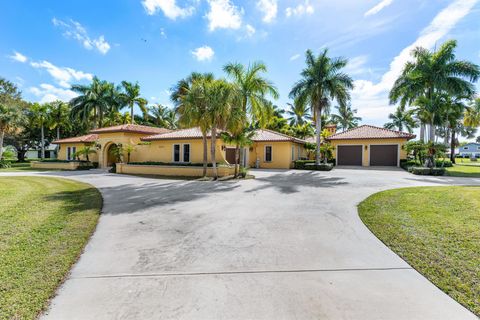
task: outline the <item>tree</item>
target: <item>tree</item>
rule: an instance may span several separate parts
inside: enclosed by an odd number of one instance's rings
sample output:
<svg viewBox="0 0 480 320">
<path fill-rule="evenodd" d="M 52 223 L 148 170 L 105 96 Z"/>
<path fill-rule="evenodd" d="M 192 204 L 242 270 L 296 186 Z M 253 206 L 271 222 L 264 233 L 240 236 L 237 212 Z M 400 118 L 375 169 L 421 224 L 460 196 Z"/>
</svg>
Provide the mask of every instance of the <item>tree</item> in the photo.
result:
<svg viewBox="0 0 480 320">
<path fill-rule="evenodd" d="M 142 98 L 140 95 L 140 85 L 137 83 L 134 84 L 126 81 L 122 81 L 122 87 L 124 91 L 120 94 L 121 100 L 125 106 L 130 107 L 130 111 L 131 121 L 132 125 L 134 122 L 134 106 L 137 105 L 142 109 L 143 107 L 146 114 L 146 111 L 145 107 L 147 103 L 146 99 Z"/>
<path fill-rule="evenodd" d="M 216 146 L 217 130 L 225 127 L 234 105 L 236 101 L 235 96 L 237 92 L 234 86 L 224 80 L 215 80 L 207 84 L 205 94 L 207 109 L 207 115 L 211 130 L 211 159 L 214 179 L 218 179 L 218 174 L 216 162 Z"/>
<path fill-rule="evenodd" d="M 56 138 L 58 141 L 61 137 L 61 130 L 64 128 L 69 127 L 71 122 L 69 120 L 70 109 L 69 105 L 61 101 L 57 100 L 47 105 L 48 109 L 49 127 L 50 130 L 56 129 Z"/>
<path fill-rule="evenodd" d="M 311 50 L 307 50 L 306 55 L 306 66 L 301 73 L 301 79 L 295 83 L 290 93 L 290 97 L 294 99 L 298 99 L 299 103 L 309 104 L 316 123 L 316 142 L 317 146 L 315 159 L 317 165 L 320 164 L 320 134 L 322 130 L 321 116 L 324 111 L 329 108 L 331 100 L 336 100 L 340 106 L 346 106 L 350 98 L 349 90 L 353 89 L 353 79 L 341 70 L 347 65 L 348 60 L 340 57 L 332 58 L 328 57 L 328 49 L 325 49 L 316 57 Z"/>
<path fill-rule="evenodd" d="M 78 158 L 83 155 L 86 159 L 86 161 L 90 161 L 89 159 L 89 155 L 92 154 L 96 154 L 97 152 L 94 148 L 93 146 L 87 146 L 89 145 L 85 146 L 81 149 L 76 152 L 73 156 L 75 157 L 73 158 Z"/>
<path fill-rule="evenodd" d="M 2 159 L 4 150 L 3 146 L 4 144 L 5 132 L 12 130 L 17 126 L 17 122 L 21 115 L 19 111 L 18 107 L 0 103 L 0 160 Z"/>
<path fill-rule="evenodd" d="M 388 129 L 402 131 L 407 130 L 410 134 L 416 126 L 415 120 L 412 118 L 413 111 L 404 109 L 405 107 L 400 106 L 396 108 L 395 113 L 390 113 L 388 118 L 392 121 L 385 123 L 384 127 Z"/>
<path fill-rule="evenodd" d="M 177 82 L 177 84 L 172 88 L 171 99 L 174 103 L 176 107 L 176 111 L 179 115 L 179 124 L 184 127 L 199 127 L 202 134 L 203 152 L 203 176 L 207 176 L 208 152 L 207 135 L 211 128 L 211 123 L 207 115 L 207 111 L 206 90 L 209 84 L 214 81 L 213 74 L 209 73 L 202 74 L 198 73 L 193 73 L 187 77 Z"/>
<path fill-rule="evenodd" d="M 45 104 L 34 103 L 30 108 L 31 116 L 33 124 L 41 130 L 40 144 L 41 148 L 41 160 L 45 159 L 45 127 L 48 123 L 48 106 L 49 105 Z"/>
<path fill-rule="evenodd" d="M 309 111 L 309 106 L 304 103 L 299 103 L 299 101 L 295 100 L 293 104 L 289 103 L 287 103 L 289 110 L 287 110 L 288 117 L 287 121 L 288 119 L 290 126 L 301 126 L 305 124 L 307 122 L 311 122 L 312 118 Z"/>
<path fill-rule="evenodd" d="M 178 123 L 177 115 L 176 111 L 160 104 L 157 104 L 149 107 L 149 116 L 152 120 L 155 125 L 169 129 L 178 129 Z"/>
<path fill-rule="evenodd" d="M 347 105 L 341 105 L 335 107 L 338 114 L 331 114 L 331 121 L 337 124 L 338 128 L 343 131 L 353 128 L 358 127 L 358 123 L 363 119 L 355 115 L 358 111 L 355 109 L 351 109 L 351 107 Z"/>
<path fill-rule="evenodd" d="M 127 155 L 127 163 L 131 162 L 130 161 L 131 155 L 136 149 L 134 145 L 128 144 L 123 147 L 124 150 L 123 150 Z"/>
<path fill-rule="evenodd" d="M 242 110 L 248 115 L 252 121 L 259 120 L 259 119 L 264 111 L 266 97 L 270 96 L 277 100 L 279 96 L 277 89 L 269 80 L 262 76 L 262 73 L 267 73 L 267 68 L 265 64 L 261 62 L 255 62 L 246 67 L 239 63 L 228 63 L 222 68 L 233 81 L 233 83 L 241 98 L 240 103 Z"/>
<path fill-rule="evenodd" d="M 480 126 L 480 98 L 476 98 L 476 99 L 472 101 L 466 109 L 464 115 L 464 125 L 468 127 L 476 127 Z"/>
<path fill-rule="evenodd" d="M 105 81 L 101 81 L 96 77 L 94 77 L 91 84 L 87 85 L 72 85 L 72 90 L 80 95 L 70 100 L 71 109 L 71 113 L 70 115 L 72 119 L 78 119 L 89 126 L 92 116 L 93 124 L 93 128 L 102 127 L 104 116 L 113 108 L 117 108 L 116 102 L 118 103 L 114 85 Z"/>
<path fill-rule="evenodd" d="M 390 92 L 390 103 L 394 104 L 398 102 L 403 106 L 414 103 L 417 99 L 422 98 L 423 100 L 424 109 L 429 113 L 429 141 L 433 143 L 435 135 L 435 125 L 436 113 L 439 112 L 439 106 L 434 102 L 439 93 L 445 93 L 454 96 L 459 96 L 470 97 L 475 93 L 475 89 L 472 83 L 476 81 L 480 75 L 480 67 L 468 61 L 461 60 L 457 60 L 454 52 L 457 45 L 455 40 L 446 41 L 437 51 L 431 51 L 424 48 L 418 47 L 413 50 L 412 54 L 414 61 L 406 63 L 401 74 L 395 82 Z"/>
</svg>

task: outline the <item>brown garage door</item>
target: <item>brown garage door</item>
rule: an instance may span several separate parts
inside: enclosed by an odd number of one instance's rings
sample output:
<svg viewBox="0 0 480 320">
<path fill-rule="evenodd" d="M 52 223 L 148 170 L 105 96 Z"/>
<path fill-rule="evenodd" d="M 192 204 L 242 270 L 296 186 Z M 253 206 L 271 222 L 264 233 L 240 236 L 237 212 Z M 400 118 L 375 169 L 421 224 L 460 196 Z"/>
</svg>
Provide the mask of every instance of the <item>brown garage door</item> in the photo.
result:
<svg viewBox="0 0 480 320">
<path fill-rule="evenodd" d="M 338 146 L 337 158 L 338 156 L 337 163 L 339 165 L 348 165 L 361 166 L 362 164 L 362 147 L 361 145 L 359 146 Z"/>
<path fill-rule="evenodd" d="M 397 166 L 398 156 L 398 145 L 370 145 L 370 166 Z"/>
</svg>

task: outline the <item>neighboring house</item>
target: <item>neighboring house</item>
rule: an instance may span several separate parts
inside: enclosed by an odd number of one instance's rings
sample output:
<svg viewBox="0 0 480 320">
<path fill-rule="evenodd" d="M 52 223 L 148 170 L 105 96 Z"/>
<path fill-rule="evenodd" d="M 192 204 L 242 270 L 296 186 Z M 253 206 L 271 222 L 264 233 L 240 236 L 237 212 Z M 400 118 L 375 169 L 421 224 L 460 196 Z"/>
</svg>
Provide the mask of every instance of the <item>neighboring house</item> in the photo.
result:
<svg viewBox="0 0 480 320">
<path fill-rule="evenodd" d="M 49 144 L 49 145 L 45 147 L 45 159 L 56 159 L 57 157 L 57 145 L 55 144 Z M 41 157 L 41 148 L 35 148 L 33 149 L 28 149 L 25 155 L 26 160 L 27 159 L 40 159 Z"/>
<path fill-rule="evenodd" d="M 406 159 L 407 155 L 405 150 L 401 147 L 409 140 L 416 136 L 409 133 L 391 130 L 379 127 L 368 125 L 363 125 L 340 133 L 333 134 L 327 138 L 335 148 L 334 153 L 337 165 L 361 166 L 400 166 L 400 159 Z"/>
<path fill-rule="evenodd" d="M 469 143 L 459 147 L 459 149 L 458 154 L 462 157 L 467 157 L 471 158 L 473 158 L 471 157 L 480 158 L 480 143 Z"/>
<path fill-rule="evenodd" d="M 142 162 L 187 163 L 201 163 L 203 159 L 203 148 L 201 131 L 197 128 L 193 128 L 171 131 L 167 129 L 136 125 L 124 125 L 91 130 L 89 135 L 58 140 L 54 142 L 60 145 L 59 160 L 73 160 L 73 154 L 87 145 L 95 146 L 96 154 L 89 155 L 90 161 L 99 163 L 99 168 L 110 167 L 116 160 L 111 151 L 112 146 L 119 144 L 125 145 L 129 144 L 134 146 L 135 150 L 131 153 L 130 162 Z M 258 129 L 252 138 L 253 144 L 243 150 L 243 161 L 252 167 L 288 169 L 293 167 L 293 161 L 305 157 L 304 140 L 299 139 L 273 131 Z M 219 134 L 217 138 L 216 162 L 234 164 L 235 146 L 224 143 Z M 208 158 L 210 163 L 210 135 L 208 135 Z"/>
</svg>

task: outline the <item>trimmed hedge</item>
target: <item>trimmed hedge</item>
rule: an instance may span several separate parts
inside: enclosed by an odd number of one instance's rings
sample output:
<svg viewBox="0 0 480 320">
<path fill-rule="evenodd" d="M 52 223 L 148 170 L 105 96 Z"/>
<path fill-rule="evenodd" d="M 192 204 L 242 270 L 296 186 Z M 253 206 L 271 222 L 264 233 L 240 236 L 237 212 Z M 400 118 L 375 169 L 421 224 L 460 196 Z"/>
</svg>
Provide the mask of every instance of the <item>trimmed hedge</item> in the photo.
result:
<svg viewBox="0 0 480 320">
<path fill-rule="evenodd" d="M 196 167 L 202 167 L 204 163 L 185 163 L 177 162 L 161 162 L 147 161 L 145 162 L 129 162 L 126 164 L 131 165 L 143 165 L 162 166 L 177 166 Z M 211 167 L 213 166 L 210 162 L 209 164 L 208 162 L 207 167 Z M 219 165 L 219 163 L 217 163 L 217 168 Z"/>
<path fill-rule="evenodd" d="M 416 175 L 427 175 L 440 176 L 444 175 L 446 170 L 445 168 L 437 167 L 432 168 L 424 167 L 410 167 L 408 168 L 408 172 L 409 172 Z"/>
<path fill-rule="evenodd" d="M 0 160 L 0 169 L 4 169 L 12 167 L 11 166 L 11 162 L 7 160 Z"/>
<path fill-rule="evenodd" d="M 306 164 L 304 170 L 308 170 L 323 171 L 330 171 L 334 168 L 333 164 L 329 163 L 324 164 L 324 163 L 317 165 L 315 163 L 313 164 Z"/>
<path fill-rule="evenodd" d="M 401 167 L 406 170 L 408 170 L 409 167 L 422 167 L 423 164 L 420 164 L 419 161 L 413 160 L 400 160 L 400 167 Z M 436 160 L 435 165 L 435 167 L 443 167 L 445 168 L 454 166 L 450 160 L 441 161 L 443 160 Z"/>
<path fill-rule="evenodd" d="M 315 164 L 315 160 L 297 160 L 295 161 L 294 162 L 294 169 L 304 170 L 305 169 L 310 170 L 314 170 L 310 168 L 310 166 Z M 332 168 L 335 164 L 335 159 L 330 159 L 332 160 L 328 160 L 327 164 L 333 165 L 332 166 Z M 308 166 L 308 168 L 305 167 Z"/>
</svg>

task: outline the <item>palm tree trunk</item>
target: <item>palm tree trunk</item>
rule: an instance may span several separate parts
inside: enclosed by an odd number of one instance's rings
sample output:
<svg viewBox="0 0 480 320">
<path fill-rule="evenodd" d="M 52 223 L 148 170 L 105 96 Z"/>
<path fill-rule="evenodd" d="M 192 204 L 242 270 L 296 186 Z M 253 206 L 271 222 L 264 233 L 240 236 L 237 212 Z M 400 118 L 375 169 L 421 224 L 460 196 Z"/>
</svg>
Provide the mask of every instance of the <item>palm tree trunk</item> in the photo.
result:
<svg viewBox="0 0 480 320">
<path fill-rule="evenodd" d="M 444 144 L 447 145 L 449 141 L 450 135 L 450 128 L 446 127 L 445 127 L 445 131 Z"/>
<path fill-rule="evenodd" d="M 218 178 L 218 174 L 216 164 L 216 129 L 215 125 L 214 125 L 211 130 L 211 158 L 213 174 L 214 180 L 215 180 Z"/>
<path fill-rule="evenodd" d="M 425 142 L 425 124 L 423 123 L 421 123 L 420 128 L 420 140 L 421 142 Z"/>
<path fill-rule="evenodd" d="M 203 150 L 203 177 L 207 176 L 207 172 L 208 156 L 208 155 L 207 136 L 205 132 L 202 132 Z"/>
<path fill-rule="evenodd" d="M 450 159 L 452 163 L 455 163 L 455 131 L 453 128 L 451 132 L 450 149 Z"/>
<path fill-rule="evenodd" d="M 132 102 L 131 107 L 131 114 L 130 112 L 131 118 L 131 124 L 134 124 L 134 113 L 133 115 L 134 109 L 134 105 Z"/>
<path fill-rule="evenodd" d="M 44 130 L 44 126 L 42 123 L 41 128 L 41 159 L 44 160 L 45 158 L 45 147 Z"/>
<path fill-rule="evenodd" d="M 315 161 L 316 165 L 319 165 L 320 163 L 320 157 L 321 131 L 321 109 L 318 105 L 317 108 L 316 113 L 316 146 Z"/>
<path fill-rule="evenodd" d="M 0 132 L 0 160 L 2 159 L 3 155 L 3 145 L 5 132 L 6 131 L 2 130 Z"/>
<path fill-rule="evenodd" d="M 237 142 L 235 149 L 235 162 L 234 177 L 235 179 L 238 175 L 238 169 L 240 161 L 240 147 L 238 143 Z"/>
<path fill-rule="evenodd" d="M 434 118 L 434 114 L 432 114 L 432 119 L 430 123 L 429 130 L 429 142 L 434 142 L 435 138 L 435 131 Z"/>
<path fill-rule="evenodd" d="M 97 108 L 96 106 L 93 108 L 94 112 L 93 125 L 93 129 L 97 129 Z M 88 114 L 87 117 L 88 119 Z"/>
</svg>

